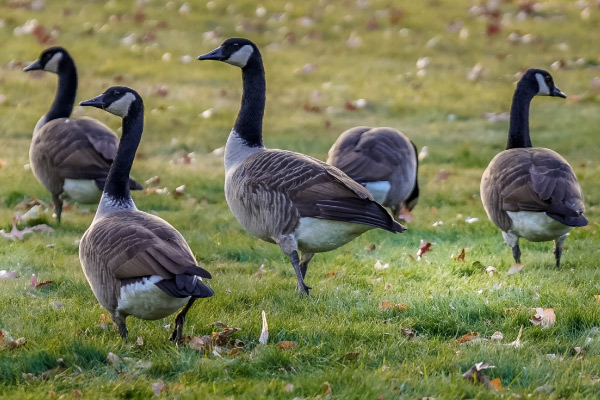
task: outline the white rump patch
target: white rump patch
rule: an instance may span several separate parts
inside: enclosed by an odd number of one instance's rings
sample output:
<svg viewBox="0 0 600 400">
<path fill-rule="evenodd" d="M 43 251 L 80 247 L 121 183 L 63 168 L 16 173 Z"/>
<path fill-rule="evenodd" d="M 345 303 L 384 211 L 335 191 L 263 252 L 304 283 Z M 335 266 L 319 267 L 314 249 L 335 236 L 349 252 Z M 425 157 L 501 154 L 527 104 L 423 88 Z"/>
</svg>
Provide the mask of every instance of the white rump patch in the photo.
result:
<svg viewBox="0 0 600 400">
<path fill-rule="evenodd" d="M 389 181 L 377 181 L 373 182 L 367 182 L 364 186 L 371 194 L 377 202 L 382 203 L 384 202 L 390 189 L 391 185 Z"/>
<path fill-rule="evenodd" d="M 250 57 L 253 53 L 253 47 L 250 45 L 244 45 L 244 46 L 231 55 L 225 62 L 243 68 L 245 67 Z"/>
<path fill-rule="evenodd" d="M 544 241 L 548 241 L 556 239 L 564 235 L 570 231 L 572 227 L 563 224 L 549 217 L 543 212 L 536 212 L 522 211 L 516 212 L 506 211 L 513 222 L 512 228 L 508 232 L 533 242 Z"/>
<path fill-rule="evenodd" d="M 539 95 L 550 95 L 550 89 L 545 81 L 543 76 L 539 73 L 536 73 L 536 78 L 538 82 L 539 88 L 538 96 Z"/>
<path fill-rule="evenodd" d="M 117 307 L 117 310 L 125 314 L 130 315 L 147 320 L 153 320 L 163 318 L 172 314 L 184 306 L 190 297 L 178 298 L 169 296 L 154 284 L 164 279 L 156 275 L 144 278 L 139 282 L 132 283 L 121 287 L 120 296 Z"/>
<path fill-rule="evenodd" d="M 347 243 L 373 227 L 359 224 L 308 217 L 300 218 L 300 223 L 294 234 L 297 238 L 299 250 L 312 253 L 326 252 L 337 248 Z"/>
<path fill-rule="evenodd" d="M 102 191 L 97 187 L 96 183 L 92 180 L 65 179 L 63 189 L 68 197 L 80 203 L 88 204 L 97 203 L 101 197 Z"/>
<path fill-rule="evenodd" d="M 63 54 L 60 52 L 56 52 L 49 61 L 45 64 L 44 69 L 46 71 L 57 73 L 58 73 L 58 70 L 59 64 L 63 57 Z"/>
<path fill-rule="evenodd" d="M 113 114 L 114 114 L 123 118 L 127 116 L 131 103 L 136 100 L 135 96 L 130 92 L 128 92 L 118 100 L 112 103 L 106 110 Z"/>
</svg>

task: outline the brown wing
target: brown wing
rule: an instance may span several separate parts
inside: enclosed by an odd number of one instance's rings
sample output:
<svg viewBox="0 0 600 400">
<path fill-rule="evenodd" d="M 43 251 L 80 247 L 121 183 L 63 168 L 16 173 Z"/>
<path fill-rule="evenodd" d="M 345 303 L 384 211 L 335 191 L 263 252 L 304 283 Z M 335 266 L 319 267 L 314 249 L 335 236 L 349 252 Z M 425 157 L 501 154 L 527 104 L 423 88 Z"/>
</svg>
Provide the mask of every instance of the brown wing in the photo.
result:
<svg viewBox="0 0 600 400">
<path fill-rule="evenodd" d="M 87 179 L 96 180 L 100 189 L 104 188 L 104 183 L 116 154 L 119 141 L 116 135 L 105 125 L 96 120 L 86 117 L 78 119 L 66 119 L 62 118 L 50 121 L 41 128 L 36 139 L 36 147 L 42 149 L 57 172 L 61 179 Z M 142 189 L 140 185 L 131 179 L 130 184 L 131 189 Z"/>
<path fill-rule="evenodd" d="M 587 226 L 587 219 L 582 215 L 585 210 L 582 190 L 572 169 L 566 160 L 556 152 L 543 148 L 527 148 L 506 150 L 499 154 L 490 164 L 484 176 L 488 181 L 486 185 L 490 191 L 486 196 L 495 209 L 514 212 L 521 211 L 544 212 L 554 219 L 569 226 Z"/>
<path fill-rule="evenodd" d="M 105 216 L 94 222 L 82 240 L 81 246 L 83 254 L 94 253 L 95 257 L 89 257 L 97 260 L 111 272 L 115 279 L 127 280 L 155 275 L 160 276 L 166 280 L 173 280 L 183 291 L 182 296 L 195 295 L 189 292 L 196 285 L 194 276 L 210 278 L 210 273 L 197 265 L 196 261 L 187 243 L 181 234 L 167 222 L 155 216 L 137 210 L 119 212 Z"/>
<path fill-rule="evenodd" d="M 348 175 L 359 182 L 369 182 L 385 180 L 390 180 L 397 169 L 408 163 L 414 163 L 416 158 L 414 148 L 410 140 L 395 129 L 389 128 L 356 127 L 343 132 L 329 151 L 327 162 L 343 171 Z"/>
<path fill-rule="evenodd" d="M 244 193 L 268 193 L 279 200 L 274 204 L 284 208 L 293 206 L 293 210 L 282 210 L 292 214 L 296 213 L 301 217 L 311 217 L 363 224 L 395 232 L 402 232 L 405 228 L 395 222 L 391 216 L 381 205 L 377 203 L 366 189 L 338 169 L 314 158 L 297 153 L 280 150 L 266 150 L 250 156 L 235 173 L 243 177 Z"/>
</svg>

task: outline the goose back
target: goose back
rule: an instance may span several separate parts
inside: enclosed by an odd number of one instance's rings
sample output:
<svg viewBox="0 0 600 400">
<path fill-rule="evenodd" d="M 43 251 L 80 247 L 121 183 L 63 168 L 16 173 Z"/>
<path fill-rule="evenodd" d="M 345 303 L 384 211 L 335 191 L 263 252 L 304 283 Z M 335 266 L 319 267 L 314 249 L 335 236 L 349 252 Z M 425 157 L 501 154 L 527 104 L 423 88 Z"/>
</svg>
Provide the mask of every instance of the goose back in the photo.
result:
<svg viewBox="0 0 600 400">
<path fill-rule="evenodd" d="M 543 148 L 517 148 L 503 151 L 494 158 L 484 172 L 481 183 L 481 196 L 484 207 L 490 219 L 505 232 L 512 230 L 513 222 L 508 212 L 544 212 L 551 218 L 567 226 L 583 226 L 587 224 L 587 219 L 582 215 L 585 210 L 582 190 L 572 169 L 566 160 L 559 154 L 549 149 Z"/>
<path fill-rule="evenodd" d="M 418 198 L 417 177 L 418 164 L 416 147 L 405 135 L 393 128 L 379 127 L 375 128 L 362 126 L 349 129 L 341 134 L 328 153 L 327 162 L 341 170 L 359 183 L 367 185 L 374 182 L 387 182 L 389 188 L 379 200 L 385 206 L 393 206 L 410 199 L 412 201 Z"/>
</svg>

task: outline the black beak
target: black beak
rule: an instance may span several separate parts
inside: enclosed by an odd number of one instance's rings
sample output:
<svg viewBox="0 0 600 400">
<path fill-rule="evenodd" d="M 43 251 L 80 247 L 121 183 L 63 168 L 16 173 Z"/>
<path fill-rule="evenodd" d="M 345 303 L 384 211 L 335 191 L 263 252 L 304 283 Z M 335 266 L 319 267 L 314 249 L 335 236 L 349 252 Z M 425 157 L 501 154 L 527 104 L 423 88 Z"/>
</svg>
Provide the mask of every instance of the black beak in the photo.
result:
<svg viewBox="0 0 600 400">
<path fill-rule="evenodd" d="M 86 101 L 82 101 L 78 104 L 81 106 L 89 106 L 97 108 L 104 109 L 105 105 L 103 98 L 104 94 L 102 94 Z"/>
<path fill-rule="evenodd" d="M 222 47 L 218 47 L 218 48 L 206 54 L 198 56 L 198 60 L 211 60 L 224 61 L 225 59 L 225 55 L 224 57 Z"/>
<path fill-rule="evenodd" d="M 555 86 L 553 89 L 552 94 L 553 97 L 558 97 L 565 98 L 567 97 L 566 94 L 565 94 Z"/>
<path fill-rule="evenodd" d="M 39 59 L 37 60 L 36 60 L 32 63 L 24 68 L 23 71 L 27 72 L 30 71 L 35 70 L 39 70 L 43 69 Z"/>
</svg>

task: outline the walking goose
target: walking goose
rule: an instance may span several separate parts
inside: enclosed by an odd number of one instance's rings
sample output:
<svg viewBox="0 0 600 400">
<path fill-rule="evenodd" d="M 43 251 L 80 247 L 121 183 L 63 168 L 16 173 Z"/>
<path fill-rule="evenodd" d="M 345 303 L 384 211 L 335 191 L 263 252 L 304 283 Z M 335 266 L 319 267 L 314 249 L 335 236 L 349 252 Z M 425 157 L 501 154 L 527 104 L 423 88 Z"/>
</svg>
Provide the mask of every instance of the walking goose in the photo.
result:
<svg viewBox="0 0 600 400">
<path fill-rule="evenodd" d="M 513 256 L 516 262 L 520 263 L 519 237 L 538 242 L 554 240 L 556 265 L 560 267 L 562 246 L 568 232 L 574 227 L 587 225 L 588 221 L 583 214 L 585 209 L 582 190 L 572 168 L 562 156 L 549 149 L 532 147 L 529 132 L 529 105 L 534 96 L 541 95 L 566 98 L 565 94 L 556 87 L 550 74 L 546 71 L 538 69 L 531 69 L 526 72 L 517 85 L 512 102 L 507 149 L 494 157 L 483 174 L 480 188 L 483 205 L 490 220 L 501 229 L 505 242 L 512 247 Z"/>
<path fill-rule="evenodd" d="M 327 162 L 341 170 L 353 179 L 366 187 L 376 200 L 384 206 L 390 207 L 395 218 L 399 220 L 403 219 L 410 223 L 410 215 L 405 209 L 412 210 L 418 201 L 419 191 L 417 178 L 418 164 L 418 154 L 417 149 L 413 142 L 396 129 L 384 127 L 370 127 L 359 126 L 350 129 L 342 133 L 330 149 L 328 155 Z"/>
<path fill-rule="evenodd" d="M 330 251 L 345 244 L 366 231 L 376 227 L 393 232 L 401 232 L 406 229 L 396 222 L 386 210 L 376 202 L 367 190 L 336 168 L 309 156 L 289 151 L 265 148 L 262 139 L 262 122 L 264 113 L 266 85 L 263 63 L 257 46 L 247 39 L 232 38 L 227 40 L 218 48 L 207 54 L 199 56 L 198 60 L 219 60 L 242 68 L 243 95 L 238 116 L 225 148 L 225 193 L 227 202 L 234 215 L 247 231 L 265 241 L 277 244 L 290 259 L 296 273 L 299 293 L 308 294 L 310 287 L 305 284 L 304 279 L 308 264 L 315 253 Z"/>
<path fill-rule="evenodd" d="M 129 175 L 143 129 L 144 108 L 142 99 L 134 90 L 124 87 L 111 87 L 98 97 L 80 103 L 80 105 L 100 108 L 123 118 L 123 131 L 116 156 L 110 170 L 94 220 L 80 241 L 79 256 L 85 275 L 99 303 L 110 312 L 113 320 L 118 326 L 120 335 L 126 340 L 127 334 L 126 318 L 129 314 L 142 319 L 151 320 L 163 318 L 183 307 L 177 316 L 171 340 L 181 342 L 183 325 L 188 311 L 197 298 L 213 296 L 214 292 L 200 278 L 211 278 L 210 273 L 199 266 L 184 238 L 178 231 L 163 219 L 138 210 L 130 196 Z"/>
<path fill-rule="evenodd" d="M 91 118 L 70 119 L 77 91 L 77 71 L 73 60 L 67 51 L 60 47 L 53 47 L 43 51 L 38 59 L 24 69 L 24 71 L 43 70 L 58 74 L 59 82 L 55 99 L 48 113 L 42 116 L 35 126 L 29 152 L 30 164 L 35 177 L 51 192 L 57 218 L 60 223 L 62 213 L 63 197 L 67 196 L 78 202 L 92 204 L 99 201 L 109 169 L 117 150 L 118 138 L 107 126 Z M 135 191 L 143 188 L 131 178 L 129 184 Z"/>
</svg>

